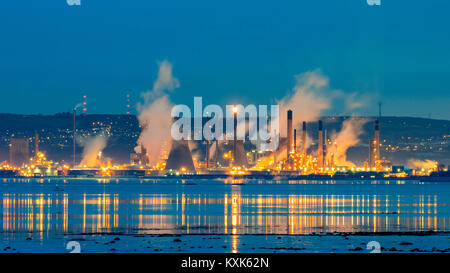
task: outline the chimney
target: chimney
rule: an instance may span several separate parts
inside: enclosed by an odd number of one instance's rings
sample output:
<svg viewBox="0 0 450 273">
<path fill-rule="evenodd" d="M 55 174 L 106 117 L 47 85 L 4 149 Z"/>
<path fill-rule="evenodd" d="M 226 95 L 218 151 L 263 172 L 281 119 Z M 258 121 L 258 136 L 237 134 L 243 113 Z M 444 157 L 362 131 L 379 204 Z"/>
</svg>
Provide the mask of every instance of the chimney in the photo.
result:
<svg viewBox="0 0 450 273">
<path fill-rule="evenodd" d="M 379 120 L 375 120 L 374 129 L 374 164 L 375 162 L 375 161 L 380 160 L 380 133 L 379 124 Z"/>
<path fill-rule="evenodd" d="M 303 122 L 302 135 L 302 149 L 304 154 L 306 155 L 307 151 L 307 135 L 306 122 Z"/>
<path fill-rule="evenodd" d="M 292 150 L 293 144 L 293 139 L 292 141 L 293 135 L 293 128 L 292 124 L 293 114 L 292 110 L 288 110 L 287 113 L 287 158 L 289 158 L 289 155 Z"/>
<path fill-rule="evenodd" d="M 295 153 L 297 150 L 297 144 L 296 146 L 297 142 L 297 131 L 298 130 L 294 129 L 294 140 L 293 149 Z"/>
<path fill-rule="evenodd" d="M 324 152 L 323 145 L 324 141 L 323 136 L 323 125 L 322 120 L 319 120 L 318 125 L 318 164 L 318 168 L 323 168 L 324 166 L 324 156 L 323 158 Z"/>
</svg>

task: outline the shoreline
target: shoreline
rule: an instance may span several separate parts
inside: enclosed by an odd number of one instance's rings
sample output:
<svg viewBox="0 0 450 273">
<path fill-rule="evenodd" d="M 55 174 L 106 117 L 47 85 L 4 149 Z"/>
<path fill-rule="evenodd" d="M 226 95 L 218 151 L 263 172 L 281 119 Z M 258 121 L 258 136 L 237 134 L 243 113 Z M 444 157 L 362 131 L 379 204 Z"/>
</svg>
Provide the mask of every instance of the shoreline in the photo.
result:
<svg viewBox="0 0 450 273">
<path fill-rule="evenodd" d="M 273 234 L 269 235 L 263 234 L 255 235 L 191 234 L 141 234 L 137 233 L 129 234 L 116 233 L 99 235 L 65 234 L 49 239 L 43 239 L 28 237 L 20 239 L 9 240 L 1 239 L 0 244 L 0 253 L 67 253 L 66 246 L 68 242 L 75 241 L 80 244 L 82 252 L 89 253 L 368 253 L 372 250 L 367 248 L 368 243 L 374 241 L 380 244 L 380 252 L 393 253 L 450 253 L 450 232 L 437 232 L 428 235 L 420 234 L 398 234 L 384 235 L 368 233 L 364 235 L 343 233 L 344 234 L 310 235 L 279 235 Z"/>
<path fill-rule="evenodd" d="M 156 176 L 36 176 L 32 177 L 22 176 L 0 176 L 0 179 L 157 179 L 168 180 L 173 179 L 196 180 L 220 180 L 224 179 L 241 180 L 294 180 L 317 181 L 407 181 L 430 182 L 435 182 L 450 183 L 450 177 L 425 177 L 421 176 L 407 177 L 335 177 L 327 175 L 299 175 L 295 176 L 285 175 L 241 175 L 237 176 L 229 175 L 200 175 L 178 175 Z"/>
</svg>

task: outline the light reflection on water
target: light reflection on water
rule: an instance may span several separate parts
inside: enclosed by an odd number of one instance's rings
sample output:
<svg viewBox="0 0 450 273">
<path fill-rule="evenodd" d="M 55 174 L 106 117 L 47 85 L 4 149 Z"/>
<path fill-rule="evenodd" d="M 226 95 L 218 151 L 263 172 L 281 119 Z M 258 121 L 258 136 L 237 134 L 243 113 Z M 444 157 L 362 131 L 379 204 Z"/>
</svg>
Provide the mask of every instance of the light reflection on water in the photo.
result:
<svg viewBox="0 0 450 273">
<path fill-rule="evenodd" d="M 245 181 L 227 180 L 223 181 L 143 180 L 17 180 L 4 179 L 0 184 L 2 237 L 8 239 L 26 236 L 30 233 L 39 234 L 41 238 L 50 238 L 56 235 L 73 234 L 123 233 L 128 234 L 229 234 L 233 235 L 250 234 L 308 234 L 330 232 L 392 232 L 449 231 L 449 193 L 447 184 L 410 182 L 368 182 L 346 181 L 333 182 L 319 181 Z M 238 246 L 238 236 L 232 236 L 232 244 Z"/>
</svg>

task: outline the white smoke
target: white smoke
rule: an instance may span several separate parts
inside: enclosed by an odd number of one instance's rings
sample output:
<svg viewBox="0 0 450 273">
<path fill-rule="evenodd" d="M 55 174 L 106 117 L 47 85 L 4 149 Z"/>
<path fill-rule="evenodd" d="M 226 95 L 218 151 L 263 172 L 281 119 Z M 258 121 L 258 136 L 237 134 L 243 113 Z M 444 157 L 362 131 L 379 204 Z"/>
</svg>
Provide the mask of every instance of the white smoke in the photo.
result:
<svg viewBox="0 0 450 273">
<path fill-rule="evenodd" d="M 411 159 L 407 161 L 407 167 L 413 169 L 424 169 L 426 170 L 430 169 L 434 169 L 436 168 L 438 163 L 436 161 L 425 159 L 427 160 Z"/>
<path fill-rule="evenodd" d="M 280 132 L 282 136 L 286 136 L 287 120 L 286 113 L 289 109 L 293 111 L 293 124 L 294 128 L 298 127 L 299 123 L 303 121 L 309 122 L 318 120 L 321 115 L 326 111 L 332 109 L 336 111 L 340 109 L 333 109 L 340 107 L 342 112 L 351 114 L 367 105 L 370 96 L 368 95 L 355 92 L 351 93 L 347 93 L 340 90 L 331 88 L 329 82 L 329 78 L 322 73 L 320 69 L 302 73 L 295 76 L 296 80 L 296 84 L 290 93 L 278 102 L 280 106 Z"/>
<path fill-rule="evenodd" d="M 210 144 L 210 148 L 209 159 L 211 160 L 215 159 L 217 150 L 216 147 L 216 143 L 213 141 L 211 141 Z"/>
<path fill-rule="evenodd" d="M 279 101 L 280 111 L 280 127 L 281 135 L 286 135 L 287 121 L 286 113 L 288 110 L 292 110 L 294 114 L 293 119 L 294 128 L 299 123 L 303 121 L 313 121 L 317 120 L 321 113 L 323 111 L 330 108 L 331 104 L 331 97 L 326 94 L 330 92 L 328 78 L 322 74 L 320 70 L 315 70 L 303 73 L 296 76 L 296 84 L 292 90 L 292 92 Z"/>
<path fill-rule="evenodd" d="M 79 103 L 77 104 L 76 104 L 74 108 L 73 109 L 73 110 L 77 110 L 79 108 L 83 106 L 83 103 Z"/>
<path fill-rule="evenodd" d="M 107 145 L 107 139 L 108 138 L 103 135 L 97 135 L 99 136 L 81 139 L 79 142 L 83 147 L 83 156 L 80 164 L 81 166 L 94 167 L 98 167 L 102 164 L 101 163 L 99 159 L 99 155 Z"/>
<path fill-rule="evenodd" d="M 197 141 L 188 141 L 188 145 L 189 149 L 191 152 L 192 157 L 194 162 L 203 161 L 204 159 L 205 154 L 203 154 L 199 144 Z"/>
<path fill-rule="evenodd" d="M 138 146 L 136 151 L 141 144 L 146 148 L 150 158 L 149 159 L 151 165 L 155 165 L 161 157 L 162 153 L 162 149 L 164 142 L 171 138 L 170 135 L 170 128 L 172 123 L 171 112 L 173 106 L 167 94 L 180 86 L 179 81 L 172 74 L 172 65 L 166 60 L 159 63 L 159 67 L 158 76 L 153 85 L 153 90 L 141 94 L 144 100 L 144 103 L 136 105 L 139 112 L 138 119 L 142 129 L 141 134 L 138 140 Z"/>
<path fill-rule="evenodd" d="M 302 144 L 303 146 L 302 139 L 301 141 L 302 135 L 301 130 L 297 130 L 297 146 L 296 144 L 297 150 L 302 150 L 303 148 Z M 311 146 L 314 141 L 310 134 L 311 134 L 311 132 L 307 132 L 306 137 L 306 150 Z"/>
<path fill-rule="evenodd" d="M 327 147 L 328 153 L 329 155 L 334 154 L 334 160 L 338 166 L 352 166 L 356 165 L 353 162 L 347 161 L 347 150 L 351 147 L 355 146 L 360 143 L 360 137 L 364 132 L 363 127 L 370 119 L 351 117 L 343 122 L 342 128 L 339 133 L 334 133 L 331 138 L 333 141 L 332 147 Z"/>
</svg>

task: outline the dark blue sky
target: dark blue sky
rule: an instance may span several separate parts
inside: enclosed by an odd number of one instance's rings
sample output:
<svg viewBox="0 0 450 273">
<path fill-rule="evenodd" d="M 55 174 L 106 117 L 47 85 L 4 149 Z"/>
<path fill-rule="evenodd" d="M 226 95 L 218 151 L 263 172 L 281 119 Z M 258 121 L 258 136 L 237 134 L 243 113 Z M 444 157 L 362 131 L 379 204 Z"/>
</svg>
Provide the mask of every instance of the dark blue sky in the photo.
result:
<svg viewBox="0 0 450 273">
<path fill-rule="evenodd" d="M 170 96 L 175 103 L 191 103 L 194 95 L 203 97 L 205 102 L 222 104 L 235 102 L 265 104 L 284 96 L 295 84 L 294 75 L 310 70 L 321 69 L 323 74 L 329 77 L 331 87 L 349 92 L 369 93 L 383 101 L 385 115 L 408 115 L 450 119 L 450 15 L 450 0 L 382 0 L 382 7 L 369 7 L 364 0 L 313 0 L 273 1 L 161 0 L 83 0 L 80 7 L 68 6 L 65 0 L 40 1 L 32 0 L 2 1 L 0 12 L 0 112 L 25 113 L 51 113 L 68 111 L 81 100 L 83 93 L 89 96 L 89 113 L 125 113 L 125 94 L 132 94 L 132 105 L 136 104 L 141 92 L 151 89 L 157 74 L 157 62 L 166 59 L 174 65 L 174 75 L 180 80 L 180 88 Z M 377 100 L 372 103 L 361 114 L 376 114 Z"/>
</svg>

